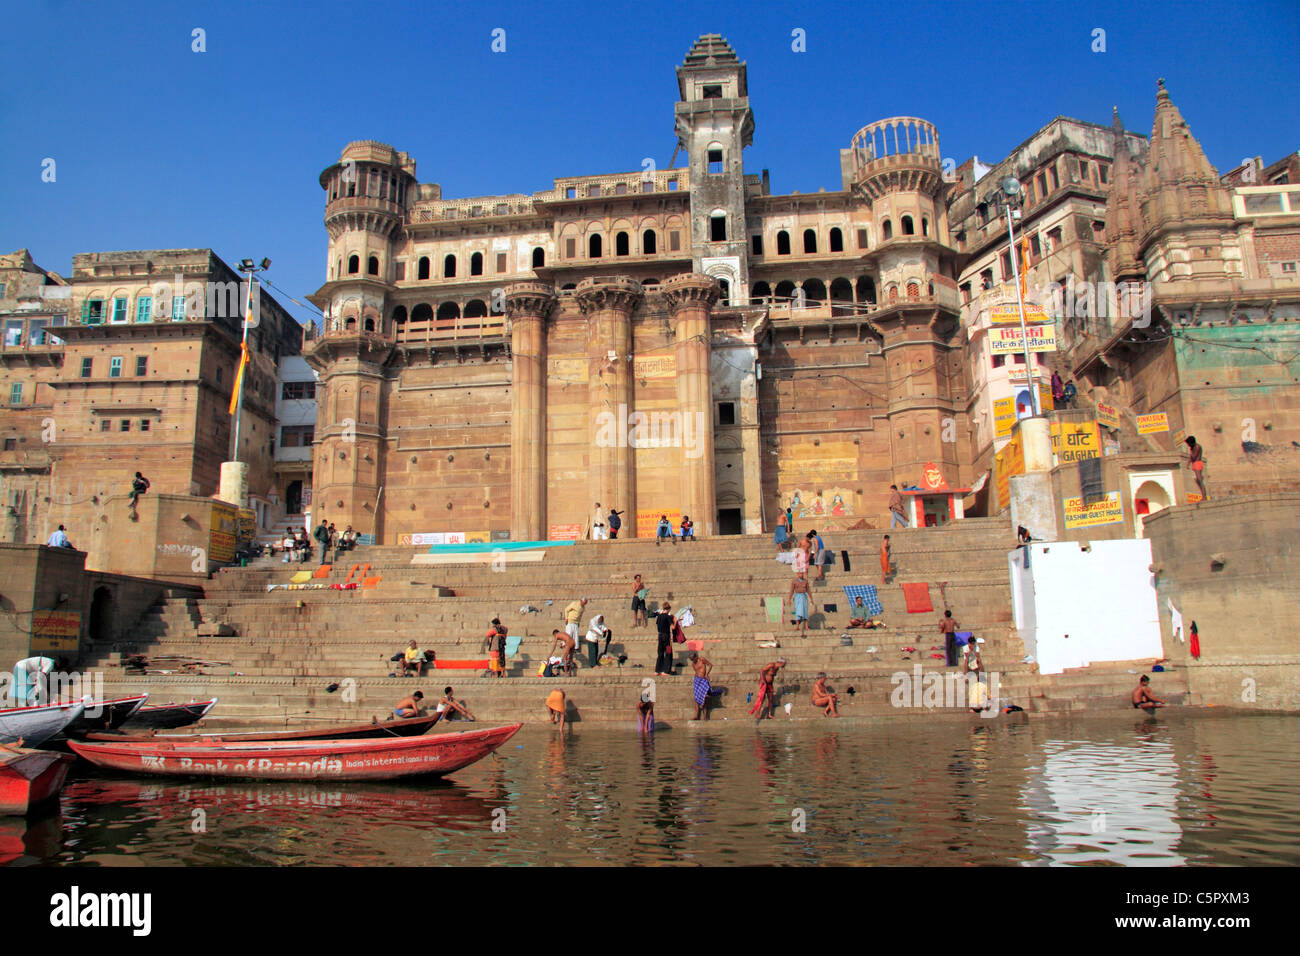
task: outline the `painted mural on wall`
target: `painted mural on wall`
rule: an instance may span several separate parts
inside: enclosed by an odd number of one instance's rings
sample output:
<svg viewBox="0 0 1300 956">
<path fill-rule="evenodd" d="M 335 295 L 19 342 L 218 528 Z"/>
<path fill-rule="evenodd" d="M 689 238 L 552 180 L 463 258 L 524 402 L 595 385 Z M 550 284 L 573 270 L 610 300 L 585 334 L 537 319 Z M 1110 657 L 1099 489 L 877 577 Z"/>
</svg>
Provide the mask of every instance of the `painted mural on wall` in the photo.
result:
<svg viewBox="0 0 1300 956">
<path fill-rule="evenodd" d="M 791 508 L 797 527 L 836 530 L 845 530 L 858 519 L 854 516 L 852 489 L 845 487 L 822 487 L 820 492 L 816 489 L 796 489 L 782 495 L 781 508 Z"/>
</svg>

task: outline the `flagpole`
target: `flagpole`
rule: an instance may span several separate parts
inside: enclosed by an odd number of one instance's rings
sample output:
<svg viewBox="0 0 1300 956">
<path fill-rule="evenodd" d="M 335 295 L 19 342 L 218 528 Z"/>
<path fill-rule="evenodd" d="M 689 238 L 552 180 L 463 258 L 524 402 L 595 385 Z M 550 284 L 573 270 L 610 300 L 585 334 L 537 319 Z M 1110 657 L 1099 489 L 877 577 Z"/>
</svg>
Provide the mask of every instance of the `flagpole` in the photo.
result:
<svg viewBox="0 0 1300 956">
<path fill-rule="evenodd" d="M 251 270 L 247 274 L 247 282 L 248 286 L 245 309 L 242 324 L 242 332 L 240 362 L 236 372 L 237 382 L 237 393 L 235 417 L 233 461 L 238 462 L 240 458 L 240 448 L 239 444 L 242 415 L 243 376 L 247 352 L 248 320 L 251 313 L 252 303 L 253 274 Z"/>
</svg>

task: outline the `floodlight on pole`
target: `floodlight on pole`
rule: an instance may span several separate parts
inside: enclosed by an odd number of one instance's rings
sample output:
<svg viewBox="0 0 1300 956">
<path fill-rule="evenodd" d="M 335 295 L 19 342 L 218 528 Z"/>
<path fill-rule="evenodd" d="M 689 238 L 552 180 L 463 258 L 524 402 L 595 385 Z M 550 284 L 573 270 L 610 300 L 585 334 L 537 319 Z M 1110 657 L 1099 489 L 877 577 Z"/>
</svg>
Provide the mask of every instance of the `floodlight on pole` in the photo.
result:
<svg viewBox="0 0 1300 956">
<path fill-rule="evenodd" d="M 1020 203 L 1022 196 L 1022 188 L 1019 180 L 1012 176 L 1007 176 L 999 183 L 1006 211 L 1010 248 L 1010 254 L 1018 300 L 1022 345 L 1025 359 L 1028 389 L 1030 393 L 1031 407 L 1034 416 L 1039 416 L 1042 412 L 1029 344 L 1025 311 L 1024 295 L 1020 279 L 1020 267 L 1016 249 L 1012 211 L 1012 207 Z"/>
</svg>

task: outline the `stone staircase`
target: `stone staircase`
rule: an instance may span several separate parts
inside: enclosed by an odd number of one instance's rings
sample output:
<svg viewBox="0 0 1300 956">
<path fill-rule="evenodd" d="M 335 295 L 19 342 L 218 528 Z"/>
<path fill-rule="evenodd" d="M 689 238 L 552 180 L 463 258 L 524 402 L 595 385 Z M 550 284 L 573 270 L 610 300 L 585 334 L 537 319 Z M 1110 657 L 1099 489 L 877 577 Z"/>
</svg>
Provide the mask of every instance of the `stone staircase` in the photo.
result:
<svg viewBox="0 0 1300 956">
<path fill-rule="evenodd" d="M 631 627 L 631 575 L 641 573 L 654 603 L 669 601 L 676 612 L 690 605 L 698 622 L 686 636 L 704 642 L 703 655 L 714 663 L 713 682 L 727 691 L 713 709 L 714 719 L 744 717 L 759 668 L 781 655 L 789 662 L 781 680 L 795 716 L 817 717 L 808 694 L 816 674 L 825 670 L 847 716 L 970 716 L 965 708 L 896 707 L 897 675 L 945 671 L 937 622 L 947 604 L 964 628 L 982 637 L 985 666 L 1000 673 L 1000 696 L 1025 706 L 1069 695 L 1070 684 L 1042 683 L 1012 626 L 1006 554 L 1014 543 L 1009 525 L 1001 519 L 968 519 L 940 528 L 891 530 L 895 573 L 880 592 L 886 629 L 846 631 L 850 608 L 840 584 L 879 583 L 878 550 L 883 531 L 838 532 L 822 535 L 838 559 L 812 591 L 817 608 L 806 636 L 767 618 L 763 598 L 787 594 L 792 568 L 775 560 L 775 547 L 767 536 L 720 537 L 672 546 L 643 538 L 548 548 L 542 562 L 504 559 L 431 565 L 412 563 L 428 549 L 385 546 L 357 549 L 324 580 L 341 583 L 354 563 L 368 564 L 379 585 L 354 591 L 266 589 L 316 565 L 283 564 L 269 557 L 249 567 L 224 569 L 206 583 L 202 600 L 172 594 L 149 613 L 130 640 L 93 648 L 82 663 L 104 671 L 106 693 L 148 689 L 156 702 L 219 696 L 210 725 L 306 726 L 383 717 L 395 701 L 417 687 L 434 699 L 450 683 L 480 719 L 545 719 L 543 700 L 553 686 L 562 686 L 580 720 L 631 720 L 643 683 L 654 680 L 659 718 L 680 721 L 693 716 L 689 675 L 654 679 L 655 629 Z M 561 680 L 535 677 L 565 605 L 583 595 L 589 599 L 581 631 L 592 614 L 603 613 L 614 634 L 610 653 L 628 655 L 624 665 L 586 669 Z M 482 639 L 494 615 L 524 640 L 506 679 L 484 678 L 479 670 L 431 670 L 420 680 L 390 678 L 389 657 L 414 639 L 443 659 L 483 659 Z M 128 675 L 115 663 L 131 652 L 219 661 L 196 674 L 150 672 L 147 676 Z M 900 583 L 929 582 L 934 612 L 907 614 Z M 839 551 L 848 550 L 853 571 L 842 570 Z M 676 653 L 678 668 L 687 667 L 683 648 Z M 845 632 L 852 633 L 852 647 L 840 643 Z M 759 644 L 779 640 L 779 650 Z"/>
</svg>

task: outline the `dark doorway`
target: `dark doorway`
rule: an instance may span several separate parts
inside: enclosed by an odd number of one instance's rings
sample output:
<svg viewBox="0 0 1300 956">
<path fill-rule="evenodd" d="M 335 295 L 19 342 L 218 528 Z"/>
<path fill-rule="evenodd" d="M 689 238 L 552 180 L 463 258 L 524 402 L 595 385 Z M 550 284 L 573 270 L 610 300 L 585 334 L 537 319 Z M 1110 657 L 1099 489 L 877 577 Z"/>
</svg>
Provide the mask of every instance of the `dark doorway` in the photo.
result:
<svg viewBox="0 0 1300 956">
<path fill-rule="evenodd" d="M 742 523 L 741 510 L 737 508 L 719 509 L 718 516 L 719 535 L 742 535 Z"/>
<path fill-rule="evenodd" d="M 98 587 L 94 593 L 90 613 L 89 637 L 92 642 L 109 641 L 113 638 L 113 632 L 115 612 L 115 602 L 109 589 L 105 587 Z"/>
<path fill-rule="evenodd" d="M 294 480 L 287 485 L 285 494 L 286 504 L 286 514 L 291 515 L 296 515 L 301 514 L 302 508 L 302 480 Z"/>
</svg>

